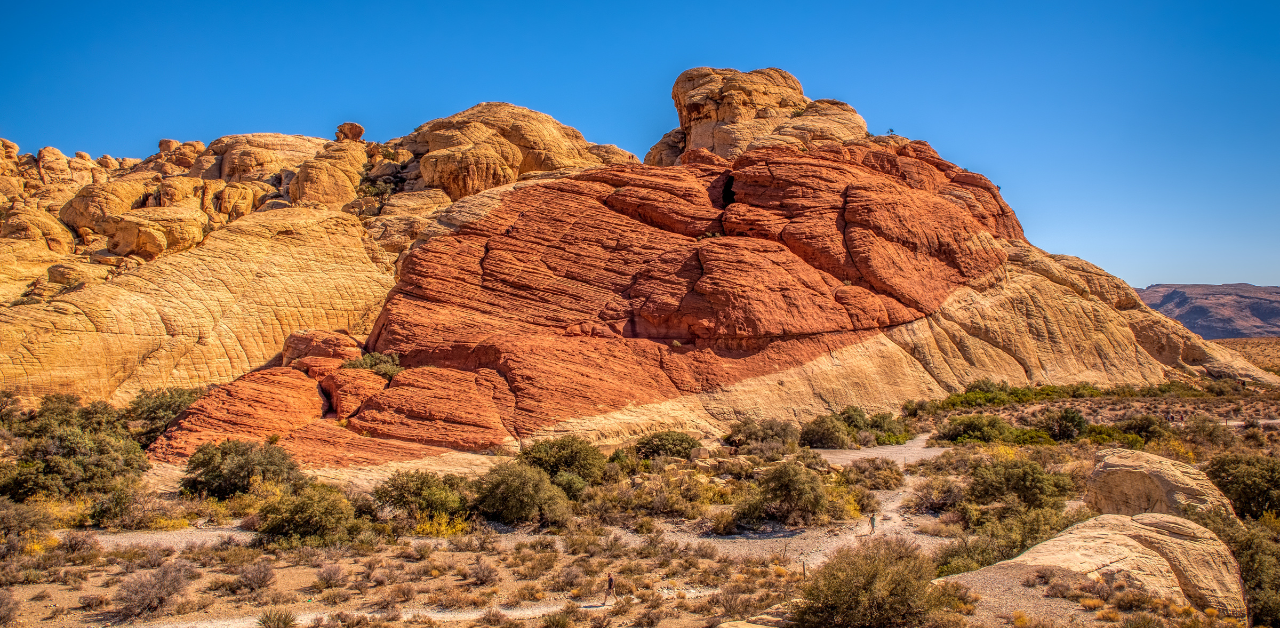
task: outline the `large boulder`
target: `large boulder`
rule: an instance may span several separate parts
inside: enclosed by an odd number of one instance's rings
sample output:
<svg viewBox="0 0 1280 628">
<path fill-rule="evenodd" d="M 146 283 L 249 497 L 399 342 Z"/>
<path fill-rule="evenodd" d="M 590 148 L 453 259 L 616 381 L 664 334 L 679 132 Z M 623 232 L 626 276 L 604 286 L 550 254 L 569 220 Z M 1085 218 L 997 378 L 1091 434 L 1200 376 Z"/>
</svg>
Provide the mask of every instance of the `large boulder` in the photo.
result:
<svg viewBox="0 0 1280 628">
<path fill-rule="evenodd" d="M 815 140 L 849 141 L 867 136 L 866 123 L 851 106 L 838 101 L 826 100 L 811 102 L 794 76 L 776 67 L 745 72 L 734 70 L 702 67 L 687 70 L 678 77 L 671 93 L 679 116 L 680 127 L 664 136 L 646 155 L 645 164 L 666 166 L 677 165 L 683 153 L 704 148 L 718 156 L 732 161 L 751 148 L 782 145 L 798 145 Z"/>
<path fill-rule="evenodd" d="M 1153 595 L 1170 599 L 1181 605 L 1192 604 L 1199 608 L 1215 608 L 1225 616 L 1244 617 L 1246 613 L 1240 569 L 1229 549 L 1210 531 L 1185 519 L 1168 515 L 1147 513 L 1129 517 L 1118 515 L 1103 515 L 1072 527 L 1050 540 L 1035 546 L 1008 563 L 1014 564 L 1057 567 L 1109 581 L 1126 580 L 1137 583 Z"/>
<path fill-rule="evenodd" d="M 1091 620 L 1076 602 L 1045 596 L 1044 591 L 1023 583 L 1047 576 L 1065 585 L 1091 587 L 1096 580 L 1111 586 L 1142 590 L 1153 597 L 1170 599 L 1175 604 L 1203 609 L 1215 608 L 1220 616 L 1243 618 L 1247 613 L 1239 567 L 1226 545 L 1208 530 L 1185 519 L 1161 514 L 1143 514 L 1135 516 L 1103 515 L 1075 525 L 1051 539 L 1032 547 L 1018 557 L 985 568 L 945 578 L 969 586 L 978 598 L 975 620 L 989 622 L 1015 609 L 1060 617 L 1064 620 Z"/>
<path fill-rule="evenodd" d="M 1095 466 L 1087 479 L 1086 503 L 1095 510 L 1104 514 L 1135 515 L 1146 513 L 1158 513 L 1184 517 L 1189 510 L 1221 510 L 1234 514 L 1230 501 L 1217 489 L 1203 472 L 1189 465 L 1144 452 L 1124 449 L 1107 449 L 1095 453 Z"/>
<path fill-rule="evenodd" d="M 317 156 L 328 142 L 320 138 L 272 133 L 256 133 L 221 137 L 211 143 L 197 160 L 192 169 L 203 178 L 220 178 L 228 182 L 270 181 L 280 176 L 282 171 L 297 168 L 304 162 Z"/>
<path fill-rule="evenodd" d="M 322 204 L 334 210 L 339 210 L 345 205 L 356 198 L 364 167 L 368 160 L 364 143 L 350 140 L 344 140 L 327 144 L 323 152 L 299 166 L 296 176 L 289 185 L 289 194 L 293 203 L 311 202 Z"/>
<path fill-rule="evenodd" d="M 397 142 L 415 155 L 420 154 L 421 179 L 426 186 L 442 189 L 454 200 L 494 187 L 514 182 L 525 173 L 604 165 L 606 159 L 616 162 L 625 158 L 619 148 L 605 151 L 588 143 L 576 129 L 560 123 L 548 115 L 505 103 L 482 103 L 465 111 L 424 124 L 413 133 Z"/>
</svg>

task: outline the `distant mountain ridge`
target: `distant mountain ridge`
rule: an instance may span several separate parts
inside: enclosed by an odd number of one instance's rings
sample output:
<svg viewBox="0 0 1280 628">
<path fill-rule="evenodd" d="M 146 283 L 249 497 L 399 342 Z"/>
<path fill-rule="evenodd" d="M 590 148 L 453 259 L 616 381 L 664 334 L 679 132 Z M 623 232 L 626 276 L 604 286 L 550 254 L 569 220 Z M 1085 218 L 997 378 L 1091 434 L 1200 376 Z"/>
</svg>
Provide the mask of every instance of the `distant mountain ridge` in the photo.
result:
<svg viewBox="0 0 1280 628">
<path fill-rule="evenodd" d="M 1202 284 L 1158 284 L 1135 290 L 1147 305 L 1180 322 L 1190 330 L 1207 339 L 1254 337 L 1280 337 L 1280 286 L 1257 286 L 1246 283 L 1216 285 Z"/>
</svg>

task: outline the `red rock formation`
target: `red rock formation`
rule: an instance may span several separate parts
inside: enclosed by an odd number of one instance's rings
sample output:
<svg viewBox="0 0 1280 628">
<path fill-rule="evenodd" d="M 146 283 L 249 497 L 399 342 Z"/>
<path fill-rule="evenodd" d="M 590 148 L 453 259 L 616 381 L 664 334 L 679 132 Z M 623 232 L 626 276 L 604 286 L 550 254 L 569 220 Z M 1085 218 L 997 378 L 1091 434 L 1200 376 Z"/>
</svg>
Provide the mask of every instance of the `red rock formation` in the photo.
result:
<svg viewBox="0 0 1280 628">
<path fill-rule="evenodd" d="M 332 370 L 339 356 L 298 340 L 286 352 L 298 372 L 270 385 L 291 386 L 312 401 L 318 396 L 312 377 L 321 378 L 360 455 L 393 459 L 421 447 L 477 451 L 563 432 L 614 443 L 660 428 L 715 434 L 742 416 L 801 419 L 852 405 L 895 410 L 905 400 L 942 396 L 982 377 L 1021 386 L 1042 383 L 1156 383 L 1170 370 L 1279 381 L 1141 306 L 1123 282 L 1078 259 L 1047 255 L 1027 243 L 1016 216 L 991 181 L 942 159 L 927 143 L 898 137 L 869 137 L 852 107 L 832 101 L 808 102 L 790 76 L 771 70 L 740 79 L 709 69 L 697 85 L 676 85 L 690 142 L 665 144 L 650 165 L 620 163 L 515 182 L 516 148 L 503 148 L 511 159 L 490 183 L 467 178 L 464 164 L 505 141 L 489 128 L 484 146 L 431 148 L 437 167 L 452 158 L 456 202 L 424 213 L 414 248 L 401 254 L 396 282 L 365 345 L 369 350 L 398 354 L 405 369 L 387 387 L 373 374 Z M 251 420 L 213 404 L 180 425 L 224 434 Z M 301 423 L 312 442 L 337 443 L 341 427 L 313 419 Z M 181 431 L 173 429 L 159 455 L 175 457 L 191 449 Z M 257 437 L 279 427 L 266 414 L 244 431 Z M 339 465 L 324 444 L 310 459 Z M 759 82 L 764 102 L 744 101 Z M 714 116 L 689 113 L 715 104 Z"/>
<path fill-rule="evenodd" d="M 327 404 L 314 380 L 292 368 L 272 368 L 247 374 L 230 384 L 218 388 L 195 403 L 148 450 L 153 460 L 182 464 L 200 444 L 228 439 L 262 441 L 272 436 L 301 463 L 314 466 L 340 466 L 378 464 L 398 460 L 409 460 L 442 453 L 440 449 L 415 444 L 363 437 L 321 417 Z"/>
</svg>

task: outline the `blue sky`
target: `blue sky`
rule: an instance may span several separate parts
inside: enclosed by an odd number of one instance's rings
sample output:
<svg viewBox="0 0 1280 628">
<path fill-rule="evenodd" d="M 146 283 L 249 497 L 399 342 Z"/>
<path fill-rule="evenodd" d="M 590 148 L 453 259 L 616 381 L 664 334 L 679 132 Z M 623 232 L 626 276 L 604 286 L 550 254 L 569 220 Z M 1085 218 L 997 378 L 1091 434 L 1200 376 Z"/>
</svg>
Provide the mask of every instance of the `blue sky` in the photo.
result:
<svg viewBox="0 0 1280 628">
<path fill-rule="evenodd" d="M 640 155 L 677 123 L 669 92 L 676 74 L 689 67 L 784 68 L 800 78 L 810 98 L 838 98 L 856 107 L 874 130 L 927 140 L 947 159 L 998 182 L 1033 243 L 1051 252 L 1082 256 L 1139 287 L 1154 283 L 1280 283 L 1280 4 L 1260 2 L 939 3 L 617 3 L 383 2 L 375 4 L 235 2 L 211 3 L 20 3 L 5 8 L 8 67 L 0 88 L 0 134 L 30 153 L 47 144 L 65 151 L 140 157 L 153 153 L 159 138 L 206 141 L 231 133 L 270 131 L 331 137 L 336 124 L 351 119 L 366 126 L 366 139 L 385 140 L 484 100 L 507 101 L 549 113 L 597 142 L 617 144 Z"/>
</svg>

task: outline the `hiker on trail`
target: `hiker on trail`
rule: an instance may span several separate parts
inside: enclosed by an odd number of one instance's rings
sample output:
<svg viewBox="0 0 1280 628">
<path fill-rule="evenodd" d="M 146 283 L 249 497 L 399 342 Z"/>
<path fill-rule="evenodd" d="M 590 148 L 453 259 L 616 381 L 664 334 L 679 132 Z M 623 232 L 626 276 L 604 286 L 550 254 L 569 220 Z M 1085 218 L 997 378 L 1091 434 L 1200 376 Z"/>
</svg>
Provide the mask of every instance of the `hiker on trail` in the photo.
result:
<svg viewBox="0 0 1280 628">
<path fill-rule="evenodd" d="M 871 534 L 875 534 L 877 514 L 873 513 L 869 517 L 871 528 Z"/>
<path fill-rule="evenodd" d="M 608 573 L 607 587 L 605 593 L 604 600 L 601 605 L 607 604 L 610 595 L 614 595 L 615 601 L 617 597 L 614 593 L 614 578 L 612 572 Z"/>
</svg>

